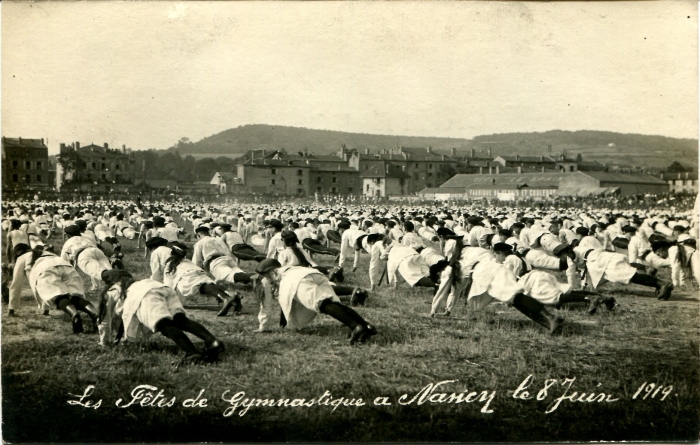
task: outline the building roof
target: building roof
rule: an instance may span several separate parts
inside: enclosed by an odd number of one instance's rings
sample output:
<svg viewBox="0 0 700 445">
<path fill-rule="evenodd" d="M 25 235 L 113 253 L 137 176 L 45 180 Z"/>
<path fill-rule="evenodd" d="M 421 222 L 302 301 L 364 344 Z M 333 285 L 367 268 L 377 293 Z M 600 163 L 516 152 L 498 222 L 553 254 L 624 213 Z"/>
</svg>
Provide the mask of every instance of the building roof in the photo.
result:
<svg viewBox="0 0 700 445">
<path fill-rule="evenodd" d="M 48 148 L 44 143 L 44 138 L 39 139 L 17 138 L 10 138 L 2 136 L 2 144 L 4 147 L 23 148 Z"/>
<path fill-rule="evenodd" d="M 401 179 L 410 178 L 410 175 L 404 172 L 400 166 L 386 162 L 382 162 L 384 163 L 373 165 L 368 169 L 363 171 L 360 175 L 363 178 L 397 178 Z"/>
<path fill-rule="evenodd" d="M 556 193 L 557 196 L 578 196 L 582 197 L 589 196 L 594 196 L 607 195 L 615 193 L 619 191 L 619 187 L 582 187 L 580 188 L 571 188 L 559 189 Z"/>
<path fill-rule="evenodd" d="M 340 172 L 357 173 L 359 172 L 355 169 L 346 165 L 315 165 L 314 166 L 312 162 L 312 170 L 322 172 Z"/>
<path fill-rule="evenodd" d="M 512 173 L 490 174 L 457 174 L 441 185 L 441 188 L 459 187 L 464 188 L 473 184 L 521 184 L 526 184 L 530 187 L 541 186 L 557 186 L 561 180 L 572 173 L 555 172 L 545 173 Z"/>
<path fill-rule="evenodd" d="M 555 163 L 555 160 L 548 156 L 521 156 L 517 155 L 513 156 L 505 155 L 501 155 L 503 156 L 498 156 L 502 159 L 509 162 L 538 162 Z"/>
<path fill-rule="evenodd" d="M 126 153 L 119 149 L 112 149 L 101 146 L 95 144 L 91 144 L 86 146 L 83 146 L 76 150 L 78 154 L 92 154 L 96 153 L 105 156 L 127 157 L 130 155 Z"/>
<path fill-rule="evenodd" d="M 640 174 L 620 173 L 608 172 L 590 171 L 582 172 L 580 171 L 573 174 L 584 175 L 593 178 L 601 182 L 625 183 L 646 184 L 666 185 L 666 182 L 654 176 L 647 174 Z"/>
<path fill-rule="evenodd" d="M 425 188 L 417 193 L 420 194 L 463 194 L 465 190 L 464 188 L 451 188 L 448 187 L 444 188 Z"/>
<path fill-rule="evenodd" d="M 278 160 L 265 158 L 263 159 L 256 159 L 252 161 L 248 161 L 244 163 L 245 166 L 249 166 L 259 168 L 283 167 L 292 168 L 312 168 L 311 164 L 306 162 L 290 160 Z"/>
</svg>

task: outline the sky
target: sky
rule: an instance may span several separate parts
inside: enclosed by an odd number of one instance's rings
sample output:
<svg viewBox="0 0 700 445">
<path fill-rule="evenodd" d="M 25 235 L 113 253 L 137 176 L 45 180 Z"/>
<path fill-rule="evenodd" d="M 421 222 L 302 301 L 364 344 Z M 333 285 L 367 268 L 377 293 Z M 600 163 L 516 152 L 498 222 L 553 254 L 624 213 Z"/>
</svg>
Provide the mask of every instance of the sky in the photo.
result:
<svg viewBox="0 0 700 445">
<path fill-rule="evenodd" d="M 185 136 L 195 141 L 230 128 L 248 124 L 267 124 L 377 134 L 471 138 L 480 134 L 582 129 L 698 138 L 698 2 L 573 2 L 551 3 L 464 2 L 309 2 L 157 2 L 68 2 L 2 3 L 2 135 L 9 137 L 46 138 L 52 153 L 58 152 L 59 142 L 104 143 L 138 149 L 167 148 Z"/>
</svg>

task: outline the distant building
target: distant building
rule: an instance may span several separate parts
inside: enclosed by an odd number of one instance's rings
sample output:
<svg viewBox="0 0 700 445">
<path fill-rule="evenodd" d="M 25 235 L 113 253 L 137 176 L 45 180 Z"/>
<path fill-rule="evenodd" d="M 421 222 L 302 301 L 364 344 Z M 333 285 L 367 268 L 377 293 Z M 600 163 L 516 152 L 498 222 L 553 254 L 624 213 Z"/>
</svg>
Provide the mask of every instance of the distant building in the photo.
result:
<svg viewBox="0 0 700 445">
<path fill-rule="evenodd" d="M 53 188 L 53 184 L 50 182 L 49 173 L 48 147 L 44 144 L 44 139 L 10 138 L 2 136 L 2 189 L 32 189 Z"/>
<path fill-rule="evenodd" d="M 60 147 L 61 157 L 71 158 L 74 162 L 72 166 L 61 165 L 60 173 L 58 180 L 62 183 L 70 183 L 77 186 L 88 185 L 95 191 L 107 191 L 114 185 L 133 185 L 137 178 L 136 169 L 136 163 L 132 151 L 124 146 L 120 149 L 110 149 L 106 142 L 101 146 L 93 144 L 81 147 L 79 142 L 69 145 L 61 142 Z"/>
<path fill-rule="evenodd" d="M 668 185 L 663 181 L 650 175 L 640 174 L 577 171 L 577 172 L 513 173 L 489 174 L 458 174 L 437 188 L 427 188 L 418 193 L 426 199 L 457 199 L 461 191 L 464 199 L 485 198 L 498 198 L 504 200 L 511 200 L 521 198 L 532 198 L 539 199 L 550 196 L 585 196 L 615 194 L 626 195 L 644 193 L 663 193 L 668 191 Z"/>
<path fill-rule="evenodd" d="M 625 195 L 649 193 L 654 194 L 667 193 L 669 190 L 668 184 L 664 181 L 651 175 L 644 174 L 602 172 L 577 172 L 566 176 L 560 183 L 558 187 L 562 190 L 581 189 L 586 188 L 603 192 L 609 188 L 619 189 L 619 194 L 625 196 Z"/>
<path fill-rule="evenodd" d="M 546 170 L 555 170 L 556 162 L 555 160 L 548 156 L 521 156 L 516 154 L 511 156 L 503 155 L 505 156 L 498 156 L 493 159 L 493 162 L 498 164 L 502 167 L 521 167 L 524 169 L 530 169 L 539 170 L 543 168 Z"/>
<path fill-rule="evenodd" d="M 688 193 L 698 193 L 699 189 L 698 184 L 698 173 L 694 172 L 694 173 L 687 172 L 685 173 L 664 173 L 660 174 L 660 179 L 667 182 L 670 191 L 677 193 L 687 192 Z"/>
<path fill-rule="evenodd" d="M 236 184 L 236 175 L 231 172 L 216 172 L 210 182 L 210 184 L 217 186 L 217 188 L 220 194 L 226 194 L 231 187 Z"/>
<path fill-rule="evenodd" d="M 408 182 L 411 177 L 405 172 L 405 167 L 400 166 L 383 160 L 381 163 L 376 163 L 360 173 L 362 180 L 362 194 L 367 197 L 379 197 L 383 198 L 392 195 L 404 195 L 408 194 L 406 190 L 408 186 Z"/>
<path fill-rule="evenodd" d="M 456 165 L 459 161 L 451 156 L 433 152 L 432 147 L 416 148 L 399 146 L 391 149 L 384 149 L 375 154 L 370 153 L 370 149 L 365 149 L 364 153 L 343 148 L 339 153 L 339 157 L 348 160 L 349 166 L 358 170 L 363 178 L 362 174 L 375 166 L 384 166 L 386 161 L 401 168 L 404 173 L 408 175 L 404 186 L 405 194 L 413 194 L 427 187 L 436 187 L 454 174 L 451 167 Z M 363 195 L 365 185 L 363 180 Z"/>
</svg>

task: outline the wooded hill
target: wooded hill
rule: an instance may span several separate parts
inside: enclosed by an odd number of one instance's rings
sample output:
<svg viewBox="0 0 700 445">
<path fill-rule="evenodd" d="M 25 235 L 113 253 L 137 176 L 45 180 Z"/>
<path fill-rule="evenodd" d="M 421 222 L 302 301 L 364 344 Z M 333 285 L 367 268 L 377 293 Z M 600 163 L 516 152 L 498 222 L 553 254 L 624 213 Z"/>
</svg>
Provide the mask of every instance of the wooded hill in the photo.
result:
<svg viewBox="0 0 700 445">
<path fill-rule="evenodd" d="M 209 157 L 225 156 L 232 157 L 253 149 L 267 149 L 271 150 L 283 148 L 292 153 L 306 149 L 311 153 L 328 155 L 336 153 L 342 145 L 363 150 L 367 148 L 372 152 L 399 146 L 412 147 L 431 147 L 438 152 L 449 153 L 450 148 L 457 148 L 461 154 L 470 149 L 484 150 L 491 148 L 493 156 L 504 154 L 537 155 L 557 155 L 565 151 L 569 156 L 581 153 L 585 160 L 659 168 L 666 167 L 675 160 L 687 165 L 698 165 L 698 141 L 694 139 L 682 139 L 660 136 L 584 130 L 580 131 L 569 131 L 555 130 L 537 133 L 508 133 L 477 136 L 472 139 L 379 135 L 258 124 L 236 127 L 205 138 L 194 143 L 184 138 L 169 150 L 177 150 L 182 156 Z"/>
</svg>

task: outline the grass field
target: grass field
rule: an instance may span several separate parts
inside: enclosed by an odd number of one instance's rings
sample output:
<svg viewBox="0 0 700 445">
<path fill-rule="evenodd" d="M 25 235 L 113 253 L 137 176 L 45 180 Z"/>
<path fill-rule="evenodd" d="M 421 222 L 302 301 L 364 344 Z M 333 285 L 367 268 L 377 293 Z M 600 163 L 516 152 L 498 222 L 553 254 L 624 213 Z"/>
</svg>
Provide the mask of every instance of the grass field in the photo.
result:
<svg viewBox="0 0 700 445">
<path fill-rule="evenodd" d="M 512 308 L 494 304 L 477 313 L 467 311 L 461 300 L 451 318 L 428 319 L 430 292 L 410 289 L 404 283 L 396 290 L 379 288 L 358 311 L 377 326 L 379 334 L 368 344 L 352 348 L 346 337 L 349 330 L 325 315 L 300 332 L 281 330 L 267 334 L 252 334 L 257 325 L 257 306 L 251 291 L 244 292 L 244 315 L 217 318 L 215 310 L 191 310 L 188 315 L 204 324 L 225 342 L 227 350 L 218 364 L 174 367 L 180 356 L 175 346 L 159 335 L 144 345 L 125 345 L 110 350 L 99 347 L 96 335 L 72 335 L 68 317 L 55 310 L 47 318 L 36 313 L 33 297 L 26 296 L 16 318 L 2 314 L 2 379 L 3 439 L 7 442 L 125 442 L 343 441 L 698 441 L 699 421 L 698 290 L 694 284 L 679 292 L 668 302 L 660 302 L 645 287 L 605 285 L 603 290 L 618 299 L 618 308 L 588 316 L 582 306 L 559 311 L 567 320 L 562 336 L 553 337 Z M 316 400 L 313 406 L 267 406 L 239 407 L 230 415 L 230 398 L 243 391 L 246 398 Z M 116 407 L 130 403 L 132 390 L 142 384 L 162 390 L 164 403 L 175 397 L 173 406 L 140 406 Z M 135 250 L 135 242 L 124 241 L 125 265 L 138 278 L 149 276 L 148 265 Z M 402 405 L 428 385 L 452 380 L 437 387 L 431 398 Z M 97 409 L 72 404 L 92 384 L 95 390 L 85 401 L 102 402 Z M 356 274 L 345 273 L 351 282 L 366 286 L 367 255 Z M 203 390 L 207 406 L 183 407 L 183 402 Z M 447 403 L 452 392 L 472 403 Z M 513 392 L 532 374 L 531 384 L 524 391 Z M 547 379 L 556 379 L 545 393 L 541 391 Z M 245 263 L 242 268 L 250 271 L 256 263 Z M 97 302 L 97 292 L 88 297 Z M 61 243 L 52 238 L 58 251 Z"/>
</svg>

